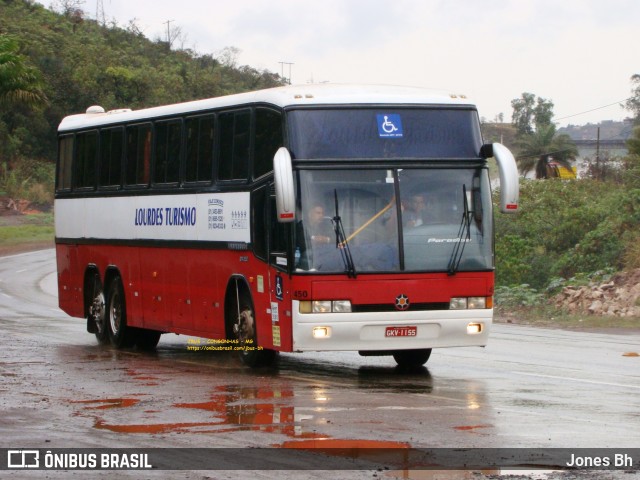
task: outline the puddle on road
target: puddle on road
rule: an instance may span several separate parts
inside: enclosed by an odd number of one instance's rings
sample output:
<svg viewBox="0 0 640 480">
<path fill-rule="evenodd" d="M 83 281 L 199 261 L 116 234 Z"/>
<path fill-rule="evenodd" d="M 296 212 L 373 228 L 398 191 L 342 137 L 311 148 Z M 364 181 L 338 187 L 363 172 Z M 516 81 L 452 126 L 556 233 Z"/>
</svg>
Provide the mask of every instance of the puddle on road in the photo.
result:
<svg viewBox="0 0 640 480">
<path fill-rule="evenodd" d="M 193 433 L 192 429 L 199 427 L 210 427 L 215 425 L 215 422 L 174 423 L 160 424 L 142 424 L 120 425 L 108 424 L 102 420 L 97 419 L 94 425 L 94 428 L 102 430 L 107 430 L 118 433 L 141 434 L 156 434 L 179 433 Z"/>
<path fill-rule="evenodd" d="M 180 410 L 190 410 L 204 412 L 206 418 L 201 421 L 190 421 L 155 423 L 115 424 L 96 414 L 98 411 L 134 407 L 142 400 L 138 398 L 113 398 L 89 400 L 71 400 L 70 403 L 82 406 L 82 411 L 76 414 L 80 416 L 91 416 L 94 420 L 94 428 L 120 433 L 141 434 L 192 433 L 194 434 L 223 433 L 238 431 L 256 431 L 280 434 L 293 438 L 305 439 L 309 438 L 322 439 L 328 436 L 312 431 L 305 431 L 301 422 L 312 418 L 312 416 L 296 415 L 292 402 L 294 395 L 293 390 L 264 387 L 225 386 L 215 388 L 208 401 L 171 403 L 167 408 L 151 408 L 142 411 L 142 417 L 150 420 L 156 416 L 175 418 Z M 131 376 L 137 379 L 143 377 L 129 372 Z"/>
<path fill-rule="evenodd" d="M 88 400 L 71 400 L 70 403 L 75 404 L 81 404 L 88 405 L 83 409 L 88 410 L 98 410 L 116 408 L 124 408 L 131 407 L 139 403 L 141 399 L 125 398 L 116 398 L 112 399 Z"/>
<path fill-rule="evenodd" d="M 452 427 L 456 430 L 463 431 L 474 431 L 478 429 L 492 428 L 494 426 L 490 425 L 472 425 L 468 426 L 456 426 Z"/>
</svg>

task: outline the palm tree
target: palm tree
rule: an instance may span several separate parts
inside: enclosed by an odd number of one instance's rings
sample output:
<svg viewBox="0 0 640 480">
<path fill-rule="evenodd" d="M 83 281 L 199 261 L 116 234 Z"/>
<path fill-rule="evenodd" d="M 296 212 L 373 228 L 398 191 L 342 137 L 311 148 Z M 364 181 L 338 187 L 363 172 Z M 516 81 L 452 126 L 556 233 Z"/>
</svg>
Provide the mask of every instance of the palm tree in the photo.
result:
<svg viewBox="0 0 640 480">
<path fill-rule="evenodd" d="M 516 140 L 516 146 L 518 150 L 517 160 L 520 171 L 524 174 L 535 169 L 536 178 L 548 178 L 558 176 L 553 165 L 558 164 L 571 170 L 571 161 L 575 160 L 578 153 L 577 147 L 567 134 L 557 135 L 554 123 L 546 125 L 539 125 L 534 133 L 522 135 Z"/>
<path fill-rule="evenodd" d="M 42 88 L 42 84 L 39 71 L 34 68 L 27 65 L 23 56 L 18 53 L 19 47 L 17 41 L 13 38 L 6 35 L 0 35 L 0 105 L 9 105 L 24 104 L 35 107 L 45 104 L 47 100 Z"/>
</svg>

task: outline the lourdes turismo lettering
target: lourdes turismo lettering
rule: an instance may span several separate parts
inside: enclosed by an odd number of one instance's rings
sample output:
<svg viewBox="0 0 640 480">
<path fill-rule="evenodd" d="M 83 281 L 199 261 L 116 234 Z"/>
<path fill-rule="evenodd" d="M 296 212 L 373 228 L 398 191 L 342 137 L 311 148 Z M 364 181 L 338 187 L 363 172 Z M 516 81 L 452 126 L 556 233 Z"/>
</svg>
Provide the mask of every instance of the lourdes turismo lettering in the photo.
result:
<svg viewBox="0 0 640 480">
<path fill-rule="evenodd" d="M 196 207 L 159 207 L 157 208 L 140 208 L 136 209 L 134 222 L 135 226 L 195 226 L 196 222 Z"/>
</svg>

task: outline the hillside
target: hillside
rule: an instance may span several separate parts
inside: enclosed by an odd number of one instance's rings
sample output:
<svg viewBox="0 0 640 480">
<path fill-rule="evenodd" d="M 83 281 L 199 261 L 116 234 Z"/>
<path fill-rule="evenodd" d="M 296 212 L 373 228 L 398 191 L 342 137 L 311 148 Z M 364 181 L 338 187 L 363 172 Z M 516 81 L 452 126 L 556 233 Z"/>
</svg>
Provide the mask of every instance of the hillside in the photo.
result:
<svg viewBox="0 0 640 480">
<path fill-rule="evenodd" d="M 133 23 L 126 27 L 100 25 L 79 9 L 69 9 L 65 15 L 55 13 L 30 0 L 0 0 L 0 35 L 8 35 L 17 40 L 21 54 L 29 65 L 36 68 L 41 74 L 44 91 L 48 99 L 48 106 L 36 110 L 16 107 L 0 110 L 0 166 L 8 163 L 11 167 L 26 157 L 54 161 L 56 154 L 56 128 L 62 117 L 72 113 L 83 112 L 88 106 L 98 104 L 108 109 L 125 108 L 139 108 L 217 96 L 284 84 L 279 75 L 245 66 L 235 66 L 231 55 L 222 59 L 188 50 L 171 50 L 167 43 L 149 41 Z"/>
<path fill-rule="evenodd" d="M 609 120 L 600 122 L 599 124 L 571 125 L 557 129 L 559 134 L 566 134 L 570 136 L 572 140 L 596 140 L 598 137 L 598 129 L 600 129 L 600 140 L 627 140 L 632 136 L 633 124 L 633 120 L 629 119 L 621 122 Z"/>
</svg>

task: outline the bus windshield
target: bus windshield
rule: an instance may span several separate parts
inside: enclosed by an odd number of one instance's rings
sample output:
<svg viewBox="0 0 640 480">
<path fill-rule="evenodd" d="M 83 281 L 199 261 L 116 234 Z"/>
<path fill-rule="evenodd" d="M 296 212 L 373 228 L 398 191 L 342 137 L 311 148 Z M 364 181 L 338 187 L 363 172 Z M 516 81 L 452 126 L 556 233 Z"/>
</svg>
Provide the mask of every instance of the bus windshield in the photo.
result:
<svg viewBox="0 0 640 480">
<path fill-rule="evenodd" d="M 315 109 L 289 111 L 287 115 L 292 155 L 298 161 L 318 159 L 429 159 L 477 158 L 482 144 L 477 112 L 470 108 L 415 108 L 381 107 L 379 108 Z"/>
<path fill-rule="evenodd" d="M 296 227 L 296 268 L 297 272 L 343 273 L 352 268 L 356 273 L 369 272 L 445 272 L 489 270 L 493 269 L 491 197 L 487 171 L 482 168 L 399 168 L 395 169 L 372 169 L 298 170 L 298 179 L 300 219 Z M 348 248 L 354 266 L 345 265 L 344 248 Z M 343 237 L 338 235 L 341 228 L 345 232 Z"/>
</svg>

